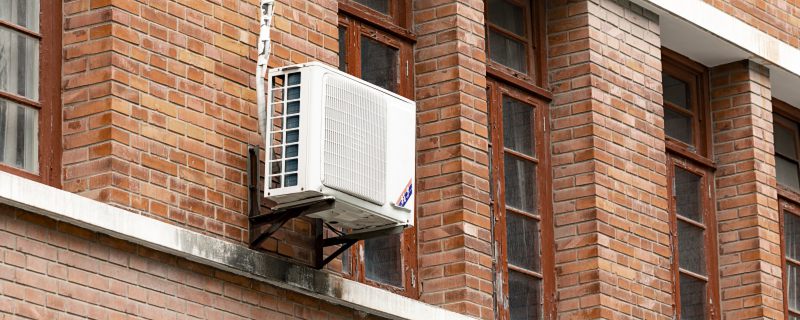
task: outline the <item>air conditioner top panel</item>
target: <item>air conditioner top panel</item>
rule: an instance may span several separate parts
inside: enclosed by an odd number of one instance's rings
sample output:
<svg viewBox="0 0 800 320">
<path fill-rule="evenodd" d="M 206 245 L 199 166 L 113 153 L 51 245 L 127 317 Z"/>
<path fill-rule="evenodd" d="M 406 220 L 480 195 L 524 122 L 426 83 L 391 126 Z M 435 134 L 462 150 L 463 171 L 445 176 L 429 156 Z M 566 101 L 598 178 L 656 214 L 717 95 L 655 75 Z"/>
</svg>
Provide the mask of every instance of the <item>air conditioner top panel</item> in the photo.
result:
<svg viewBox="0 0 800 320">
<path fill-rule="evenodd" d="M 326 69 L 326 71 L 336 73 L 349 78 L 367 86 L 371 87 L 397 99 L 401 100 L 405 103 L 415 104 L 413 101 L 398 94 L 371 83 L 359 78 L 353 77 L 349 74 L 327 64 L 317 61 L 293 65 L 270 69 L 268 75 L 268 79 L 271 79 L 275 75 L 292 72 L 290 71 L 307 67 L 320 67 Z"/>
</svg>

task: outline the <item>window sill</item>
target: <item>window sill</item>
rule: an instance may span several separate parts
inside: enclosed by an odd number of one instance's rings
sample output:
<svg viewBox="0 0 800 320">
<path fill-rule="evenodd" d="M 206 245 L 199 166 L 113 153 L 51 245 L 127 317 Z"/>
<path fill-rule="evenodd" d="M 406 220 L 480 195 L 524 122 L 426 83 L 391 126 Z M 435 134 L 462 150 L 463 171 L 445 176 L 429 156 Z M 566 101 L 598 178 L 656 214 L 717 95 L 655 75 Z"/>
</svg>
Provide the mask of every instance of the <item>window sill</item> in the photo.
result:
<svg viewBox="0 0 800 320">
<path fill-rule="evenodd" d="M 394 319 L 474 319 L 469 317 L 440 308 L 387 291 L 304 266 L 296 264 L 250 249 L 245 246 L 208 236 L 115 207 L 8 173 L 0 171 L 0 202 L 5 204 L 71 224 L 181 257 L 299 293 L 383 317 Z"/>
</svg>

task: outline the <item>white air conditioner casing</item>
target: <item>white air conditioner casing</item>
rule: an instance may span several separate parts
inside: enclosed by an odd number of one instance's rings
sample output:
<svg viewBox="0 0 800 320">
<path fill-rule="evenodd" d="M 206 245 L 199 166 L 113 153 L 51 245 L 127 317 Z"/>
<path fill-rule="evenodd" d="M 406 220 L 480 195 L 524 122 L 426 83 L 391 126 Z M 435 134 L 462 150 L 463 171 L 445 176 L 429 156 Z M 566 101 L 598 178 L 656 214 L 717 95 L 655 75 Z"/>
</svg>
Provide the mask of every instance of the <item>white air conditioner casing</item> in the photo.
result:
<svg viewBox="0 0 800 320">
<path fill-rule="evenodd" d="M 415 141 L 416 111 L 415 102 L 321 63 L 314 62 L 270 70 L 268 77 L 268 119 L 266 144 L 265 197 L 278 204 L 272 209 L 313 202 L 323 197 L 335 198 L 333 209 L 313 213 L 308 216 L 322 219 L 332 225 L 360 232 L 414 224 L 415 164 Z"/>
</svg>

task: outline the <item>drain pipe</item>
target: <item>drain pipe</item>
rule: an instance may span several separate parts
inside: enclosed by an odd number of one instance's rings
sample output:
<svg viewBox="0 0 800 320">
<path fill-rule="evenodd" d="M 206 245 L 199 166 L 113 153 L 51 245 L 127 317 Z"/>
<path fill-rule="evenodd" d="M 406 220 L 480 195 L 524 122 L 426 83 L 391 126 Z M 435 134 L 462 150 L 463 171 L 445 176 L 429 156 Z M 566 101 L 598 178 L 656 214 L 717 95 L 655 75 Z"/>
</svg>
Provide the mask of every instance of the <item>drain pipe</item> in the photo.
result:
<svg viewBox="0 0 800 320">
<path fill-rule="evenodd" d="M 263 136 L 267 137 L 267 104 L 265 90 L 265 73 L 268 67 L 268 61 L 271 49 L 271 40 L 270 27 L 274 12 L 275 0 L 260 0 L 260 29 L 258 42 L 257 46 L 258 54 L 256 72 L 256 81 L 257 101 L 259 128 Z"/>
</svg>

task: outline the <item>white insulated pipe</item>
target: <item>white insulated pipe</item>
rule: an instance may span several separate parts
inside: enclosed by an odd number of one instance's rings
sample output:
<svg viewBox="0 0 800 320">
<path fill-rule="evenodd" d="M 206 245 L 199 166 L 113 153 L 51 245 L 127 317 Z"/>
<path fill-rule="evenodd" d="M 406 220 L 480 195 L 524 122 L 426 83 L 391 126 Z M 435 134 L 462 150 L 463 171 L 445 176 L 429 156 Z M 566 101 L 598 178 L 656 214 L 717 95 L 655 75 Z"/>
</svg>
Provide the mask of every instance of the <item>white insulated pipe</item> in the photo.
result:
<svg viewBox="0 0 800 320">
<path fill-rule="evenodd" d="M 265 92 L 265 73 L 268 68 L 268 62 L 271 49 L 271 40 L 270 27 L 274 12 L 275 0 L 260 0 L 260 28 L 257 48 L 258 52 L 256 72 L 256 80 L 257 102 L 259 127 L 260 131 L 263 136 L 267 136 L 267 98 Z"/>
</svg>

